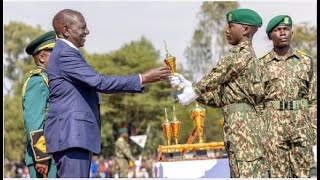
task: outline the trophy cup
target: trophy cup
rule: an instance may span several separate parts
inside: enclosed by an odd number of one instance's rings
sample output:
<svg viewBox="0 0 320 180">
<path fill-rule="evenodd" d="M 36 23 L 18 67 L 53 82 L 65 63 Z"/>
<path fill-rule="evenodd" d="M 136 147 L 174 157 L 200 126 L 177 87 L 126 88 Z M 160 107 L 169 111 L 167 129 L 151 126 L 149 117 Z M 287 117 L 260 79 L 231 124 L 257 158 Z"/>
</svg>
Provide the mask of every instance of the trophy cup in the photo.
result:
<svg viewBox="0 0 320 180">
<path fill-rule="evenodd" d="M 197 135 L 198 143 L 203 143 L 203 135 L 204 123 L 206 111 L 203 107 L 199 106 L 197 102 L 196 101 L 196 106 L 191 109 L 190 112 L 191 118 L 192 118 L 195 129 L 195 131 Z M 197 157 L 198 156 L 208 156 L 206 150 L 201 148 L 195 151 Z"/>
<path fill-rule="evenodd" d="M 176 144 L 178 144 L 180 132 L 181 122 L 177 120 L 175 113 L 175 106 L 173 106 L 173 119 L 170 123 L 171 128 L 175 143 Z"/>
<path fill-rule="evenodd" d="M 167 144 L 168 145 L 172 144 L 171 143 L 171 129 L 170 125 L 171 126 L 169 121 L 167 117 L 167 112 L 165 107 L 165 116 L 166 120 L 162 125 L 163 130 L 165 138 L 166 138 Z"/>
<path fill-rule="evenodd" d="M 168 66 L 172 73 L 173 76 L 176 72 L 176 58 L 169 53 L 167 47 L 166 43 L 164 40 L 166 55 L 166 57 L 164 61 L 167 66 Z"/>
<path fill-rule="evenodd" d="M 203 135 L 204 123 L 206 111 L 203 107 L 199 106 L 197 102 L 196 101 L 196 106 L 191 109 L 190 112 L 193 123 L 197 134 L 197 138 L 199 143 L 203 143 Z"/>
<path fill-rule="evenodd" d="M 164 61 L 167 66 L 171 71 L 171 72 L 173 76 L 176 72 L 176 58 L 169 53 L 168 51 L 166 42 L 164 40 L 166 55 L 166 57 Z M 176 88 L 177 91 L 182 89 L 180 85 L 179 84 Z"/>
<path fill-rule="evenodd" d="M 172 158 L 178 158 L 182 157 L 181 153 L 181 149 L 179 147 L 178 149 L 179 138 L 180 132 L 181 122 L 177 120 L 175 113 L 175 106 L 173 106 L 173 119 L 170 123 L 172 134 L 174 138 L 175 143 L 177 146 L 177 148 L 173 149 Z"/>
</svg>

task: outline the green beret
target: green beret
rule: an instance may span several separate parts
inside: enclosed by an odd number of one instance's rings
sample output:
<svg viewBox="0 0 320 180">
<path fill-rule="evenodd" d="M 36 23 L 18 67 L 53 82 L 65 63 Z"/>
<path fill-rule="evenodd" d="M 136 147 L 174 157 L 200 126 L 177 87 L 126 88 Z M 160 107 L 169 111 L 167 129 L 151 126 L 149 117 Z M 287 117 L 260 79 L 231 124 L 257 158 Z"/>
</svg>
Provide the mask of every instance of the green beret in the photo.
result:
<svg viewBox="0 0 320 180">
<path fill-rule="evenodd" d="M 29 44 L 26 48 L 26 50 L 27 54 L 32 55 L 33 55 L 40 51 L 44 49 L 53 49 L 54 45 L 55 45 L 56 35 L 54 31 L 50 31 L 50 32 L 45 33 L 35 39 L 29 43 Z"/>
<path fill-rule="evenodd" d="M 120 128 L 119 130 L 118 128 L 118 132 L 119 136 L 120 134 L 124 134 L 124 133 L 128 134 L 128 130 L 125 128 Z"/>
<path fill-rule="evenodd" d="M 277 16 L 271 19 L 268 24 L 266 29 L 266 33 L 268 33 L 272 31 L 276 26 L 280 25 L 284 25 L 290 27 L 292 27 L 292 20 L 290 16 L 286 15 L 281 15 Z"/>
<path fill-rule="evenodd" d="M 227 22 L 229 23 L 233 23 L 250 25 L 260 27 L 262 26 L 262 19 L 259 14 L 254 11 L 250 9 L 237 9 L 232 11 L 231 11 L 226 14 Z"/>
</svg>

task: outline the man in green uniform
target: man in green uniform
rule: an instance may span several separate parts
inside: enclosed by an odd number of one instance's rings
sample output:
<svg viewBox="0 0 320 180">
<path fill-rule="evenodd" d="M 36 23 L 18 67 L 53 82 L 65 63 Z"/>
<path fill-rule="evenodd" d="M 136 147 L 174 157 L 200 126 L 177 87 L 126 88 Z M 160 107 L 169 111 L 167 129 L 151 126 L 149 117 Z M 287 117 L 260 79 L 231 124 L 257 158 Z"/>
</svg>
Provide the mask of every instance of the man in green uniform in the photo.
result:
<svg viewBox="0 0 320 180">
<path fill-rule="evenodd" d="M 46 72 L 47 67 L 48 59 L 55 44 L 55 39 L 56 37 L 54 31 L 50 31 L 40 36 L 32 41 L 26 48 L 27 54 L 32 55 L 34 59 L 35 64 L 37 65 L 37 69 L 30 71 L 30 76 L 25 82 L 23 86 L 22 95 L 22 99 L 24 123 L 27 141 L 26 146 L 25 162 L 29 169 L 30 177 L 34 178 L 43 177 L 56 177 L 56 167 L 53 161 L 50 157 L 46 152 L 45 141 L 42 132 L 44 120 L 46 113 L 48 99 L 49 95 L 48 84 L 48 80 Z"/>
<path fill-rule="evenodd" d="M 224 141 L 226 150 L 228 154 L 231 174 L 232 178 L 260 178 L 266 176 L 266 170 L 264 152 L 263 146 L 265 129 L 263 121 L 256 112 L 255 107 L 263 98 L 263 92 L 260 74 L 256 55 L 252 46 L 252 39 L 257 30 L 262 24 L 262 19 L 257 13 L 249 9 L 237 9 L 226 14 L 228 24 L 226 30 L 226 36 L 229 44 L 234 46 L 225 56 L 221 58 L 211 72 L 194 85 L 179 74 L 170 78 L 170 82 L 172 86 L 178 85 L 183 88 L 183 92 L 177 96 L 181 105 L 187 105 L 195 100 L 203 104 L 215 107 L 222 107 L 224 118 Z"/>
<path fill-rule="evenodd" d="M 313 69 L 312 58 L 308 55 L 300 51 L 293 49 L 291 45 L 292 31 L 292 20 L 290 16 L 286 15 L 279 15 L 270 20 L 267 26 L 266 31 L 268 37 L 273 43 L 273 49 L 268 53 L 259 59 L 259 63 L 261 70 L 265 97 L 264 108 L 262 116 L 267 125 L 267 139 L 266 144 L 270 169 L 270 176 L 273 178 L 306 177 L 310 177 L 310 170 L 314 163 L 312 146 L 316 141 L 316 114 L 317 110 L 316 105 L 317 101 L 316 94 L 316 75 Z"/>
<path fill-rule="evenodd" d="M 116 139 L 115 149 L 115 153 L 117 158 L 117 162 L 119 166 L 120 170 L 119 175 L 120 178 L 127 178 L 128 176 L 129 161 L 131 160 L 131 161 L 135 162 L 135 158 L 132 156 L 130 148 L 128 142 L 128 130 L 125 128 L 120 128 L 118 131 L 119 136 L 117 140 Z"/>
</svg>

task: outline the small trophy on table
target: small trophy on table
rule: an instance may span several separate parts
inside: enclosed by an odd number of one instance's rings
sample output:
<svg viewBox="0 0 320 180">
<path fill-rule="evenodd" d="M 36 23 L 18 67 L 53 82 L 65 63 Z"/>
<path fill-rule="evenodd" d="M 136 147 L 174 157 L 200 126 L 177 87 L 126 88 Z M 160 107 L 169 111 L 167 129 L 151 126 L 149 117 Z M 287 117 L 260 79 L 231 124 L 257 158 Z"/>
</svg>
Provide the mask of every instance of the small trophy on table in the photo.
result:
<svg viewBox="0 0 320 180">
<path fill-rule="evenodd" d="M 203 143 L 203 138 L 204 122 L 206 114 L 206 110 L 202 107 L 196 102 L 196 106 L 195 106 L 190 110 L 190 114 L 197 134 L 198 143 Z"/>
<path fill-rule="evenodd" d="M 196 131 L 198 143 L 203 143 L 203 138 L 204 124 L 206 113 L 206 109 L 200 106 L 199 105 L 197 101 L 196 104 L 190 111 L 190 114 L 193 122 L 194 128 L 195 133 Z M 207 156 L 207 151 L 203 149 L 199 148 L 201 149 L 199 149 L 195 151 L 197 156 Z"/>
<path fill-rule="evenodd" d="M 175 142 L 175 144 L 178 144 L 180 132 L 181 122 L 177 120 L 175 113 L 175 106 L 173 106 L 173 119 L 170 123 L 171 128 L 172 132 Z"/>
<path fill-rule="evenodd" d="M 166 138 L 167 144 L 168 145 L 172 144 L 171 143 L 171 126 L 169 120 L 167 116 L 167 111 L 165 107 L 165 116 L 166 120 L 165 121 L 162 125 L 163 130 L 165 138 Z"/>
<path fill-rule="evenodd" d="M 181 122 L 177 120 L 177 118 L 175 112 L 175 107 L 173 104 L 173 119 L 170 123 L 172 134 L 174 138 L 175 144 L 176 145 L 178 146 L 179 142 L 180 130 L 181 126 Z M 174 151 L 172 154 L 172 158 L 181 158 L 181 152 L 180 148 L 176 148 L 172 150 Z"/>
</svg>

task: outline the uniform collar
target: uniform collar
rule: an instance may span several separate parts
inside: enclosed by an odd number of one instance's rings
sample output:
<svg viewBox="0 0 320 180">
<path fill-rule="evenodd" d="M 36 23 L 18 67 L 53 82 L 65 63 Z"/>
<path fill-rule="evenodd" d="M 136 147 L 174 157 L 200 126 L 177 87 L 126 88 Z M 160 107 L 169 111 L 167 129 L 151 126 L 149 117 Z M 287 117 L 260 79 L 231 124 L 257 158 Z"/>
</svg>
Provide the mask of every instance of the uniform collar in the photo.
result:
<svg viewBox="0 0 320 180">
<path fill-rule="evenodd" d="M 252 45 L 251 41 L 247 40 L 242 42 L 241 42 L 232 48 L 231 47 L 230 52 L 239 52 L 243 49 L 247 47 L 252 46 Z"/>
<path fill-rule="evenodd" d="M 275 52 L 273 48 L 270 53 L 270 59 L 269 57 L 268 61 L 276 60 L 281 61 L 285 60 Z M 292 57 L 292 56 L 296 56 L 297 58 L 301 59 L 301 55 L 299 54 L 295 51 L 294 51 L 292 47 L 290 47 L 288 51 L 289 52 L 289 56 L 286 58 L 288 59 Z"/>
<path fill-rule="evenodd" d="M 37 66 L 37 69 L 41 69 L 43 71 L 47 71 L 47 69 L 43 67 L 39 66 Z"/>
</svg>

